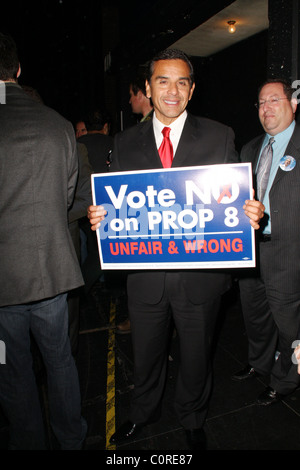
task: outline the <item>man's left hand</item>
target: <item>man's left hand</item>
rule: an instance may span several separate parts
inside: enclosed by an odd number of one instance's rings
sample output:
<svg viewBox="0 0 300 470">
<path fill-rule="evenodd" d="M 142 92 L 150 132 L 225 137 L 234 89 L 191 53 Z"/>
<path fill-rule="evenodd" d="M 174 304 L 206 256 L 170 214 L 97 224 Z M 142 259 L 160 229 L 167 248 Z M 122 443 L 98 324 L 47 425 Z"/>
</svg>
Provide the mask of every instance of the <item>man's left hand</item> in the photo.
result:
<svg viewBox="0 0 300 470">
<path fill-rule="evenodd" d="M 245 201 L 245 205 L 243 207 L 245 213 L 249 218 L 250 219 L 250 223 L 255 230 L 259 230 L 260 226 L 259 224 L 264 215 L 265 206 L 259 201 L 254 200 L 247 200 Z"/>
</svg>

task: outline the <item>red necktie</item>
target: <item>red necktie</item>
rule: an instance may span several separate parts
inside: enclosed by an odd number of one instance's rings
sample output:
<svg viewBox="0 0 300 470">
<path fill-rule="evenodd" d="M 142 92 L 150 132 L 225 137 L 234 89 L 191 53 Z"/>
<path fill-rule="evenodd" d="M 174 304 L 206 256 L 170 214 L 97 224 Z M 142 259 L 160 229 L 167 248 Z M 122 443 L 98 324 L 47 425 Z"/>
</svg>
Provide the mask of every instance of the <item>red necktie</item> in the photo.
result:
<svg viewBox="0 0 300 470">
<path fill-rule="evenodd" d="M 164 138 L 161 145 L 158 150 L 162 163 L 164 168 L 170 168 L 172 164 L 173 156 L 173 149 L 172 144 L 170 140 L 169 135 L 171 129 L 168 127 L 164 127 L 162 131 Z"/>
</svg>

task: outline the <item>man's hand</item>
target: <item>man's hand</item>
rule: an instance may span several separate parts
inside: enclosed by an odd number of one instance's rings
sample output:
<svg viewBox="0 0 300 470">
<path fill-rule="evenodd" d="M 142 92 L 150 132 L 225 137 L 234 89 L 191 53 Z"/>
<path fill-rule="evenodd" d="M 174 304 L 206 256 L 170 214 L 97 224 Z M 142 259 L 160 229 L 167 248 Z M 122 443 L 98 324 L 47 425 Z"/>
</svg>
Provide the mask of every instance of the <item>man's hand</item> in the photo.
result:
<svg viewBox="0 0 300 470">
<path fill-rule="evenodd" d="M 259 229 L 260 227 L 259 223 L 262 218 L 264 217 L 264 213 L 265 207 L 260 201 L 256 201 L 255 199 L 251 200 L 246 200 L 244 205 L 243 207 L 245 214 L 249 217 L 250 221 L 250 223 L 255 230 Z M 254 196 L 254 188 L 253 190 L 253 198 Z"/>
<path fill-rule="evenodd" d="M 87 213 L 87 217 L 89 218 L 91 225 L 91 230 L 95 231 L 96 230 L 100 227 L 101 221 L 103 221 L 105 216 L 108 212 L 102 207 L 104 206 L 96 206 L 92 205 L 88 207 Z"/>
<path fill-rule="evenodd" d="M 244 205 L 243 208 L 245 213 L 250 219 L 250 223 L 255 230 L 259 229 L 260 227 L 259 223 L 262 218 L 263 218 L 264 214 L 265 207 L 264 206 L 260 201 L 252 200 L 246 200 Z"/>
</svg>

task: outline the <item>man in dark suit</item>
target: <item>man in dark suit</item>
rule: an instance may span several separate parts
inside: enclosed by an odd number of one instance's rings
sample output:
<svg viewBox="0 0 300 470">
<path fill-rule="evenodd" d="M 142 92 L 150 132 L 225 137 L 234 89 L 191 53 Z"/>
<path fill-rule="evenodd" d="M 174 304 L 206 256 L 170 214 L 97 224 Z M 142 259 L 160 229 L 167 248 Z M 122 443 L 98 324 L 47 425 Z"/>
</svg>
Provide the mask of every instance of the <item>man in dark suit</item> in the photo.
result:
<svg viewBox="0 0 300 470">
<path fill-rule="evenodd" d="M 50 420 L 52 428 L 62 449 L 80 449 L 86 434 L 86 422 L 81 416 L 79 380 L 74 360 L 71 354 L 68 327 L 67 293 L 83 285 L 82 275 L 68 227 L 68 209 L 73 201 L 78 172 L 78 164 L 75 135 L 71 124 L 54 111 L 33 99 L 18 85 L 17 80 L 20 74 L 20 69 L 16 46 L 12 38 L 0 33 L 0 79 L 5 83 L 5 104 L 0 106 L 0 259 L 0 340 L 4 342 L 6 349 L 6 364 L 0 365 L 0 403 L 10 423 L 10 449 L 42 449 L 46 447 L 42 413 L 33 369 L 30 348 L 30 331 L 41 352 L 46 369 L 50 411 Z"/>
<path fill-rule="evenodd" d="M 78 163 L 78 178 L 73 203 L 68 212 L 69 229 L 76 252 L 79 263 L 81 262 L 81 249 L 79 224 L 82 219 L 86 219 L 86 201 L 92 201 L 91 186 L 91 179 L 92 169 L 89 162 L 87 149 L 84 144 L 77 143 Z M 78 352 L 79 342 L 80 316 L 80 296 L 82 293 L 82 287 L 69 293 L 68 298 L 69 324 L 69 332 L 72 355 L 76 358 Z"/>
<path fill-rule="evenodd" d="M 88 157 L 93 173 L 102 173 L 108 171 L 108 159 L 113 147 L 113 138 L 109 135 L 110 129 L 110 119 L 107 113 L 100 109 L 95 109 L 88 113 L 85 119 L 87 133 L 78 138 L 78 142 L 86 147 L 88 153 Z M 102 274 L 99 259 L 97 242 L 95 234 L 91 232 L 87 218 L 83 217 L 80 222 L 81 235 L 83 238 L 82 242 L 86 247 L 86 256 L 81 265 L 83 277 L 85 282 L 85 291 L 87 294 Z"/>
<path fill-rule="evenodd" d="M 110 129 L 110 119 L 108 115 L 104 110 L 96 109 L 86 115 L 85 121 L 87 132 L 85 135 L 81 135 L 78 139 L 78 143 L 84 144 L 87 148 L 89 161 L 92 167 L 93 173 L 102 173 L 108 171 L 108 166 L 107 159 L 113 147 L 113 138 L 109 135 Z"/>
<path fill-rule="evenodd" d="M 128 305 L 131 324 L 134 360 L 134 387 L 129 420 L 122 425 L 111 438 L 110 442 L 117 444 L 136 435 L 143 425 L 158 419 L 166 376 L 170 314 L 171 309 L 177 333 L 180 341 L 181 355 L 175 400 L 175 407 L 178 418 L 186 433 L 189 447 L 195 449 L 205 448 L 205 435 L 203 429 L 208 407 L 208 402 L 212 384 L 211 347 L 216 319 L 219 311 L 221 297 L 231 286 L 231 277 L 227 274 L 211 270 L 140 271 L 128 273 Z M 133 127 L 115 136 L 112 166 L 112 171 L 164 168 L 158 152 L 163 139 L 161 131 L 166 126 L 171 129 L 170 135 L 174 156 L 172 167 L 180 167 L 223 163 L 237 161 L 233 131 L 222 124 L 203 118 L 197 118 L 187 113 L 186 107 L 193 94 L 195 84 L 192 64 L 183 52 L 175 50 L 165 50 L 151 61 L 146 86 L 147 97 L 152 99 L 154 107 L 153 119 Z M 93 230 L 98 229 L 100 221 L 106 216 L 102 206 L 92 206 L 87 210 Z M 256 228 L 264 206 L 255 201 L 248 201 L 247 212 L 252 218 L 251 222 Z"/>
<path fill-rule="evenodd" d="M 271 79 L 260 88 L 258 96 L 258 108 L 259 118 L 265 133 L 245 145 L 241 153 L 241 161 L 251 162 L 255 175 L 263 158 L 263 150 L 271 139 L 272 156 L 270 173 L 266 179 L 267 185 L 262 201 L 265 206 L 265 216 L 261 223 L 261 230 L 257 232 L 258 244 L 258 267 L 240 280 L 240 291 L 246 330 L 249 342 L 248 353 L 248 365 L 231 378 L 238 380 L 244 380 L 259 375 L 270 375 L 270 384 L 257 399 L 258 405 L 269 405 L 278 401 L 281 397 L 294 391 L 299 384 L 299 376 L 297 372 L 297 365 L 292 363 L 292 347 L 295 340 L 299 339 L 300 313 L 300 202 L 299 194 L 300 186 L 300 129 L 295 122 L 295 116 L 297 101 L 293 96 L 293 88 L 283 80 Z"/>
</svg>

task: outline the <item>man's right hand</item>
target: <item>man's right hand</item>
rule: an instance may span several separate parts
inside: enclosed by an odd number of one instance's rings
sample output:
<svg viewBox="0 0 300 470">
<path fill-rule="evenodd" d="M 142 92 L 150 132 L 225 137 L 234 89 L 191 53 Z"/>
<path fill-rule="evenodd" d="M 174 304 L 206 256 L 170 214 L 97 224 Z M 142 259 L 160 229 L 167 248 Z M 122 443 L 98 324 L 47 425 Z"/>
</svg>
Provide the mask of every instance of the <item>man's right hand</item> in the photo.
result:
<svg viewBox="0 0 300 470">
<path fill-rule="evenodd" d="M 103 221 L 107 212 L 102 205 L 98 206 L 96 206 L 92 205 L 88 207 L 87 213 L 87 217 L 89 218 L 91 226 L 91 230 L 95 231 L 96 230 L 100 227 L 101 221 Z"/>
</svg>

